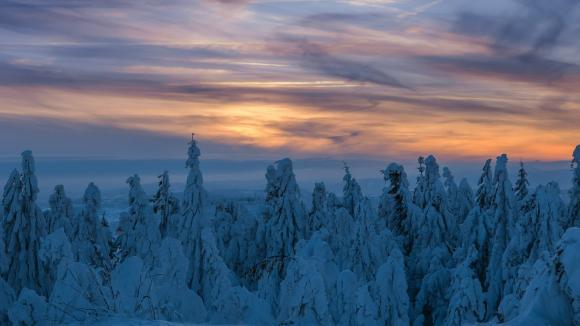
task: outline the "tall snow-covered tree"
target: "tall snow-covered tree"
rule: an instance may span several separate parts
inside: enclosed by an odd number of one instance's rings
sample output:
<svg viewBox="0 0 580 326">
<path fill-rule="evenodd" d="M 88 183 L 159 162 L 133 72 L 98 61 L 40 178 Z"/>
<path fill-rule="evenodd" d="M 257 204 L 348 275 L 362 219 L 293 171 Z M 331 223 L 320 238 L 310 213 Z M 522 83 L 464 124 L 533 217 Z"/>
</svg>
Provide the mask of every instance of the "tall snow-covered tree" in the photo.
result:
<svg viewBox="0 0 580 326">
<path fill-rule="evenodd" d="M 267 203 L 271 215 L 267 219 L 264 226 L 265 238 L 266 257 L 281 256 L 292 256 L 294 253 L 294 247 L 298 241 L 304 236 L 304 229 L 306 224 L 305 211 L 300 198 L 299 188 L 296 182 L 291 160 L 286 158 L 276 162 L 275 172 L 274 187 L 277 191 L 271 201 Z M 269 167 L 267 176 L 272 171 Z"/>
<path fill-rule="evenodd" d="M 502 262 L 502 259 L 511 237 L 516 231 L 514 225 L 514 218 L 515 196 L 514 196 L 511 182 L 509 181 L 507 168 L 508 158 L 506 154 L 497 157 L 493 180 L 494 192 L 494 200 L 492 204 L 492 216 L 494 227 L 492 246 L 489 264 L 486 277 L 487 291 L 487 317 L 491 318 L 496 311 L 504 294 L 503 277 L 503 273 L 512 273 L 513 271 L 504 270 Z"/>
<path fill-rule="evenodd" d="M 121 259 L 122 260 L 130 256 L 137 256 L 144 260 L 145 266 L 149 266 L 154 256 L 154 252 L 160 243 L 159 224 L 149 205 L 149 201 L 141 185 L 139 175 L 133 175 L 126 180 L 130 188 L 128 197 L 129 209 L 127 213 L 122 214 L 119 224 L 117 241 Z"/>
<path fill-rule="evenodd" d="M 174 227 L 175 221 L 172 220 L 179 211 L 179 202 L 175 196 L 172 193 L 170 189 L 170 184 L 168 171 L 164 171 L 163 174 L 159 175 L 158 188 L 152 199 L 154 213 L 159 214 L 161 218 L 160 227 L 160 232 L 163 239 L 169 234 L 173 235 L 175 232 Z"/>
<path fill-rule="evenodd" d="M 343 178 L 344 183 L 343 190 L 343 204 L 349 213 L 354 217 L 357 203 L 363 198 L 361 187 L 351 173 L 349 166 L 345 164 L 344 166 L 345 174 Z"/>
<path fill-rule="evenodd" d="M 413 325 L 442 325 L 447 315 L 447 309 L 449 302 L 449 296 L 448 289 L 451 284 L 451 272 L 445 265 L 448 253 L 439 246 L 436 251 L 432 251 L 432 255 L 429 257 L 429 266 L 426 275 L 420 284 L 420 289 L 416 297 L 414 310 L 416 316 Z"/>
<path fill-rule="evenodd" d="M 319 230 L 324 227 L 329 228 L 327 216 L 327 196 L 325 184 L 323 182 L 319 182 L 315 184 L 312 196 L 312 206 L 311 210 L 308 215 L 308 225 L 307 236 L 308 238 L 315 232 Z"/>
<path fill-rule="evenodd" d="M 572 188 L 570 190 L 570 199 L 568 219 L 570 226 L 580 226 L 580 145 L 577 145 L 573 153 L 573 158 L 571 162 L 571 166 L 573 170 Z"/>
<path fill-rule="evenodd" d="M 478 181 L 478 186 L 477 191 L 475 196 L 477 205 L 483 210 L 490 208 L 493 202 L 493 182 L 491 168 L 491 159 L 487 159 L 485 163 L 483 168 L 483 172 Z"/>
<path fill-rule="evenodd" d="M 460 214 L 460 209 L 459 190 L 458 186 L 455 181 L 454 177 L 448 167 L 444 167 L 442 175 L 445 180 L 444 185 L 447 191 L 447 203 L 450 213 L 454 216 L 458 218 Z"/>
<path fill-rule="evenodd" d="M 373 294 L 378 308 L 378 322 L 381 324 L 398 326 L 409 325 L 409 317 L 410 303 L 407 291 L 407 285 L 404 262 L 404 258 L 401 252 L 397 249 L 393 249 L 390 254 L 386 262 L 378 268 L 374 282 Z"/>
<path fill-rule="evenodd" d="M 76 220 L 76 222 L 70 236 L 74 258 L 97 269 L 101 269 L 104 271 L 110 272 L 112 268 L 111 250 L 112 238 L 111 234 L 107 227 L 103 225 L 99 216 L 102 201 L 100 191 L 96 185 L 92 182 L 87 186 L 82 199 L 84 205 Z"/>
<path fill-rule="evenodd" d="M 457 216 L 458 224 L 462 224 L 465 220 L 470 211 L 475 205 L 473 191 L 468 182 L 464 177 L 460 182 L 458 190 L 458 194 L 457 198 L 458 202 L 457 209 L 458 207 L 458 214 Z"/>
<path fill-rule="evenodd" d="M 389 186 L 384 188 L 379 204 L 379 210 L 378 212 L 379 218 L 386 221 L 386 226 L 392 231 L 395 236 L 402 238 L 401 244 L 404 251 L 407 255 L 409 253 L 415 234 L 412 228 L 414 215 L 417 215 L 417 208 L 412 202 L 411 194 L 408 188 L 408 183 L 407 176 L 402 165 L 391 163 L 386 169 L 381 171 L 383 175 L 385 182 L 389 181 Z"/>
<path fill-rule="evenodd" d="M 73 207 L 71 199 L 67 197 L 63 185 L 56 185 L 54 190 L 49 199 L 50 210 L 46 213 L 47 233 L 51 233 L 57 230 L 58 228 L 63 227 L 66 234 L 70 236 L 72 228 L 74 213 Z"/>
<path fill-rule="evenodd" d="M 524 200 L 527 196 L 529 192 L 528 188 L 529 184 L 529 182 L 527 178 L 527 173 L 524 167 L 524 163 L 520 161 L 520 168 L 518 171 L 517 179 L 515 183 L 514 191 L 516 198 L 517 201 L 520 202 Z"/>
<path fill-rule="evenodd" d="M 419 208 L 423 209 L 426 205 L 425 193 L 426 189 L 426 182 L 424 173 L 426 168 L 425 167 L 425 159 L 422 155 L 417 160 L 419 165 L 418 169 L 419 173 L 416 180 L 416 186 L 413 193 L 413 201 Z"/>
<path fill-rule="evenodd" d="M 8 255 L 8 268 L 4 274 L 6 281 L 18 294 L 24 288 L 32 289 L 41 295 L 48 295 L 47 276 L 38 255 L 41 240 L 46 232 L 46 225 L 44 215 L 36 203 L 37 195 L 39 191 L 35 174 L 35 163 L 31 151 L 22 152 L 22 173 L 13 172 L 10 177 L 5 187 L 3 200 L 4 212 L 3 226 L 4 232 L 5 248 Z"/>
<path fill-rule="evenodd" d="M 459 326 L 470 323 L 476 323 L 482 320 L 485 314 L 485 301 L 481 285 L 473 267 L 477 263 L 478 259 L 477 249 L 472 246 L 468 251 L 467 258 L 462 262 L 453 270 L 452 283 L 449 289 L 450 302 L 447 311 L 447 315 L 445 325 L 452 326 Z"/>
<path fill-rule="evenodd" d="M 241 279 L 249 269 L 255 264 L 257 259 L 262 259 L 258 255 L 258 247 L 256 243 L 256 235 L 260 217 L 253 214 L 241 202 L 232 200 L 224 200 L 216 203 L 216 213 L 213 222 L 216 233 L 217 246 L 224 261 Z"/>
</svg>

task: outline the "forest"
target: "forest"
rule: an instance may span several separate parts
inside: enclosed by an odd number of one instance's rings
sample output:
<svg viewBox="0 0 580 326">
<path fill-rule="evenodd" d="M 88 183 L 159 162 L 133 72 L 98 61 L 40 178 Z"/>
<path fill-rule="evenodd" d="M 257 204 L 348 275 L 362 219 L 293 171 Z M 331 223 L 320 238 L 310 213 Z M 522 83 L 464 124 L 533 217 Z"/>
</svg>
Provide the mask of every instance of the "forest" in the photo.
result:
<svg viewBox="0 0 580 326">
<path fill-rule="evenodd" d="M 412 186 L 402 164 L 388 163 L 381 172 L 385 186 L 379 200 L 369 199 L 345 163 L 342 194 L 330 193 L 322 182 L 315 184 L 309 204 L 302 201 L 290 158 L 281 159 L 266 169 L 264 195 L 258 206 L 236 199 L 213 199 L 204 188 L 198 143 L 194 138 L 189 144 L 185 166 L 189 171 L 182 197 L 173 192 L 168 171 L 160 174 L 156 193 L 146 195 L 138 175 L 128 176 L 127 210 L 118 216 L 104 216 L 99 186 L 89 183 L 82 198 L 82 207 L 75 207 L 62 185 L 56 185 L 49 199 L 49 210 L 38 207 L 38 184 L 32 151 L 23 151 L 21 167 L 11 172 L 3 189 L 0 213 L 0 325 L 115 324 L 166 321 L 163 325 L 184 323 L 270 325 L 438 325 L 502 324 L 509 325 L 580 325 L 580 144 L 572 152 L 570 182 L 562 188 L 554 181 L 531 189 L 524 163 L 519 162 L 518 174 L 510 178 L 506 153 L 484 162 L 478 182 L 473 187 L 464 179 L 457 182 L 449 168 L 440 167 L 435 156 L 418 157 L 418 175 Z"/>
</svg>

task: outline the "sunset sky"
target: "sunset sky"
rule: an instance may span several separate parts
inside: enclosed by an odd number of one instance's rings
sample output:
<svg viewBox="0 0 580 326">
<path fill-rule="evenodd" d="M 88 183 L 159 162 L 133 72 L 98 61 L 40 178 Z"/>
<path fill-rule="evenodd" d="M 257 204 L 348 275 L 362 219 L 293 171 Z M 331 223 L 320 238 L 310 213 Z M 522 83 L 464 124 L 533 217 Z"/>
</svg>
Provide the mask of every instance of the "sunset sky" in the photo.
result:
<svg viewBox="0 0 580 326">
<path fill-rule="evenodd" d="M 568 160 L 580 137 L 580 6 L 577 0 L 464 1 L 432 0 L 311 0 L 134 1 L 92 0 L 13 1 L 3 0 L 0 5 L 0 156 L 16 156 L 26 147 L 43 156 L 182 157 L 189 134 L 195 131 L 205 156 L 217 158 L 329 157 L 408 158 L 431 153 L 450 159 L 479 160 L 505 152 L 522 160 Z"/>
</svg>

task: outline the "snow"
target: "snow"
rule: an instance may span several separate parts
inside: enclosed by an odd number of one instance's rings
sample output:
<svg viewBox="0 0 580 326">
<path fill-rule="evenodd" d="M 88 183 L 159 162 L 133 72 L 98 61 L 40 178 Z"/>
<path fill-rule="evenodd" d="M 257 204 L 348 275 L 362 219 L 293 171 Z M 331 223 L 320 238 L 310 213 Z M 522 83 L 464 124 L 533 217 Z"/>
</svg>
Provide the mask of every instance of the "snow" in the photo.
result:
<svg viewBox="0 0 580 326">
<path fill-rule="evenodd" d="M 128 202 L 115 229 L 106 221 L 118 218 L 107 214 L 101 192 L 95 184 L 88 184 L 80 206 L 73 206 L 62 185 L 56 185 L 48 200 L 50 208 L 43 213 L 38 206 L 38 186 L 32 152 L 23 151 L 21 168 L 12 172 L 3 190 L 0 229 L 0 324 L 47 325 L 73 324 L 118 325 L 284 324 L 309 325 L 466 325 L 481 323 L 491 325 L 580 325 L 580 228 L 572 227 L 580 222 L 580 146 L 573 152 L 570 201 L 565 201 L 559 185 L 552 181 L 532 189 L 522 162 L 513 186 L 508 175 L 508 156 L 499 154 L 494 167 L 490 159 L 485 162 L 475 195 L 465 178 L 458 183 L 449 168 L 441 170 L 435 156 L 420 157 L 416 185 L 410 185 L 403 165 L 391 162 L 381 171 L 384 188 L 379 198 L 367 197 L 349 167 L 345 165 L 342 192 L 338 197 L 321 182 L 315 184 L 311 198 L 302 198 L 291 159 L 285 158 L 266 168 L 264 198 L 211 198 L 204 188 L 198 143 L 194 139 L 189 143 L 186 164 L 188 173 L 182 197 L 173 193 L 167 172 L 160 173 L 153 197 L 145 193 L 138 175 L 128 177 Z"/>
</svg>

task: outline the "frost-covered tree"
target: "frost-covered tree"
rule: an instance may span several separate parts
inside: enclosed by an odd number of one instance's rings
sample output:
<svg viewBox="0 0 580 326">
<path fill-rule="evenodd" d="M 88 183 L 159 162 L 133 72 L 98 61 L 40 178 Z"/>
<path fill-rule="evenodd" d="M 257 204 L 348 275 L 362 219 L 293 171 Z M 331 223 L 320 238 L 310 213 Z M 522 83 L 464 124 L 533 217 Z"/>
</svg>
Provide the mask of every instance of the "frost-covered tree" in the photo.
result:
<svg viewBox="0 0 580 326">
<path fill-rule="evenodd" d="M 425 159 L 422 155 L 418 159 L 419 168 L 418 166 L 419 176 L 418 174 L 416 181 L 416 186 L 413 193 L 413 203 L 417 205 L 419 208 L 423 209 L 426 205 L 425 193 L 426 189 L 426 182 L 424 173 L 426 168 L 425 167 Z"/>
<path fill-rule="evenodd" d="M 476 323 L 482 320 L 485 315 L 485 300 L 481 285 L 473 266 L 478 262 L 478 255 L 476 247 L 470 247 L 466 259 L 462 262 L 453 270 L 452 283 L 449 289 L 449 303 L 445 325 L 454 326 L 459 326 L 470 323 Z"/>
<path fill-rule="evenodd" d="M 119 255 L 122 260 L 130 256 L 139 256 L 148 267 L 154 256 L 154 252 L 160 243 L 159 224 L 149 205 L 149 201 L 140 183 L 140 179 L 138 175 L 133 175 L 126 180 L 130 187 L 128 199 L 129 207 L 128 212 L 121 215 L 118 230 L 117 245 L 120 251 Z"/>
<path fill-rule="evenodd" d="M 307 239 L 315 232 L 319 230 L 324 227 L 330 228 L 327 217 L 327 196 L 325 184 L 323 182 L 314 183 L 315 185 L 312 196 L 312 206 L 311 210 L 308 215 Z"/>
<path fill-rule="evenodd" d="M 513 271 L 503 269 L 502 259 L 511 237 L 516 231 L 514 225 L 514 201 L 515 199 L 511 183 L 508 177 L 507 165 L 508 159 L 506 154 L 503 154 L 497 157 L 493 180 L 494 192 L 494 200 L 492 204 L 492 220 L 494 224 L 494 228 L 492 246 L 489 264 L 486 277 L 487 299 L 487 312 L 488 318 L 491 318 L 496 311 L 499 304 L 504 294 L 503 277 L 504 273 L 509 273 L 513 275 Z"/>
<path fill-rule="evenodd" d="M 527 196 L 529 192 L 528 190 L 529 182 L 527 178 L 527 173 L 524 167 L 524 163 L 520 161 L 520 169 L 518 170 L 517 179 L 515 183 L 514 191 L 516 198 L 517 201 L 520 202 L 524 200 Z"/>
<path fill-rule="evenodd" d="M 154 213 L 159 214 L 161 218 L 160 225 L 160 232 L 163 239 L 169 234 L 175 234 L 174 226 L 175 222 L 173 220 L 179 211 L 179 202 L 175 196 L 172 193 L 170 189 L 170 184 L 168 171 L 164 171 L 163 174 L 159 175 L 158 188 L 152 199 Z"/>
<path fill-rule="evenodd" d="M 491 168 L 491 159 L 487 159 L 485 163 L 483 168 L 483 172 L 478 181 L 478 186 L 477 191 L 475 196 L 477 205 L 483 210 L 490 208 L 493 202 L 493 182 Z"/>
<path fill-rule="evenodd" d="M 460 182 L 458 190 L 458 194 L 457 198 L 458 204 L 457 206 L 458 210 L 457 220 L 458 224 L 462 224 L 471 210 L 475 206 L 473 191 L 468 183 L 467 179 L 463 178 Z"/>
<path fill-rule="evenodd" d="M 8 255 L 8 267 L 4 274 L 4 278 L 18 294 L 24 288 L 28 288 L 37 292 L 41 295 L 48 295 L 47 276 L 38 255 L 41 239 L 45 235 L 46 227 L 44 215 L 36 203 L 38 191 L 34 159 L 30 151 L 23 151 L 22 156 L 22 173 L 13 172 L 10 177 L 4 189 L 3 203 L 4 209 L 3 227 L 4 233 L 5 249 Z"/>
<path fill-rule="evenodd" d="M 50 210 L 46 213 L 47 233 L 51 233 L 62 227 L 67 235 L 70 236 L 72 228 L 74 213 L 73 207 L 71 199 L 67 197 L 63 185 L 56 185 L 53 193 L 49 198 Z"/>
<path fill-rule="evenodd" d="M 459 190 L 458 186 L 455 181 L 454 177 L 448 167 L 444 167 L 442 175 L 445 180 L 444 185 L 447 191 L 447 205 L 449 210 L 451 214 L 459 219 L 460 213 L 460 205 L 461 203 L 459 197 Z"/>
<path fill-rule="evenodd" d="M 258 258 L 258 247 L 255 242 L 259 222 L 258 217 L 251 213 L 242 203 L 231 200 L 225 200 L 217 202 L 215 215 L 213 222 L 216 233 L 217 246 L 224 261 L 232 271 L 234 271 L 239 277 L 243 277 L 246 272 L 255 264 Z"/>
<path fill-rule="evenodd" d="M 580 145 L 577 145 L 573 153 L 573 158 L 571 162 L 571 166 L 573 170 L 572 188 L 570 190 L 570 199 L 568 219 L 570 226 L 580 226 Z"/>
<path fill-rule="evenodd" d="M 79 261 L 106 272 L 110 272 L 113 266 L 111 257 L 112 253 L 111 245 L 113 240 L 110 232 L 107 227 L 103 224 L 99 216 L 102 201 L 100 191 L 96 185 L 91 182 L 87 187 L 82 198 L 84 206 L 77 218 L 70 236 L 73 249 L 72 249 L 75 259 Z"/>
<path fill-rule="evenodd" d="M 417 207 L 412 203 L 411 194 L 408 188 L 408 181 L 403 166 L 392 162 L 386 169 L 381 171 L 383 175 L 385 182 L 389 181 L 389 186 L 384 188 L 379 204 L 379 218 L 386 221 L 386 226 L 392 231 L 395 236 L 402 238 L 401 244 L 404 251 L 408 254 L 412 245 L 413 239 L 415 234 L 412 228 L 414 215 L 417 215 Z"/>
<path fill-rule="evenodd" d="M 578 302 L 580 295 L 580 287 L 578 281 L 580 277 L 580 269 L 578 264 L 580 249 L 580 229 L 572 226 L 564 233 L 557 247 L 555 256 L 546 263 L 538 261 L 539 268 L 535 267 L 538 271 L 528 287 L 520 304 L 519 315 L 507 324 L 509 325 L 580 325 L 580 306 Z"/>
<path fill-rule="evenodd" d="M 279 320 L 281 324 L 314 325 L 333 325 L 329 309 L 329 305 L 323 277 L 313 264 L 299 256 L 298 258 L 289 265 L 286 275 L 280 286 L 280 309 Z"/>
<path fill-rule="evenodd" d="M 286 158 L 276 162 L 275 173 L 274 179 L 270 181 L 272 169 L 269 167 L 267 175 L 268 183 L 273 182 L 274 184 L 267 187 L 278 190 L 266 204 L 270 215 L 264 220 L 264 240 L 266 252 L 266 257 L 283 256 L 292 256 L 294 253 L 294 247 L 299 240 L 304 237 L 304 231 L 306 224 L 305 210 L 300 199 L 300 195 L 299 190 L 292 167 L 292 161 Z"/>
<path fill-rule="evenodd" d="M 351 174 L 349 166 L 345 162 L 344 166 L 345 174 L 343 178 L 344 185 L 343 188 L 343 205 L 354 218 L 356 206 L 363 196 L 362 191 L 360 186 L 356 180 Z"/>
<path fill-rule="evenodd" d="M 182 212 L 184 216 L 182 223 L 179 227 L 181 232 L 186 232 L 192 229 L 193 223 L 193 219 L 200 214 L 201 214 L 206 201 L 207 195 L 203 185 L 203 179 L 200 167 L 199 157 L 201 156 L 201 152 L 198 147 L 196 140 L 193 139 L 189 144 L 188 153 L 188 158 L 186 162 L 186 168 L 189 168 L 189 171 L 184 192 L 184 198 L 182 204 Z"/>
<path fill-rule="evenodd" d="M 378 268 L 374 285 L 373 293 L 378 309 L 378 323 L 386 325 L 409 325 L 409 315 L 410 303 L 407 291 L 407 285 L 404 262 L 404 258 L 401 252 L 397 249 L 393 249 L 390 254 L 386 262 Z"/>
<path fill-rule="evenodd" d="M 447 309 L 449 302 L 449 296 L 448 289 L 451 284 L 451 271 L 444 265 L 447 258 L 447 253 L 440 247 L 438 251 L 433 252 L 429 264 L 428 270 L 426 275 L 422 281 L 420 289 L 416 297 L 415 304 L 415 320 L 413 325 L 442 325 L 447 314 Z"/>
</svg>

